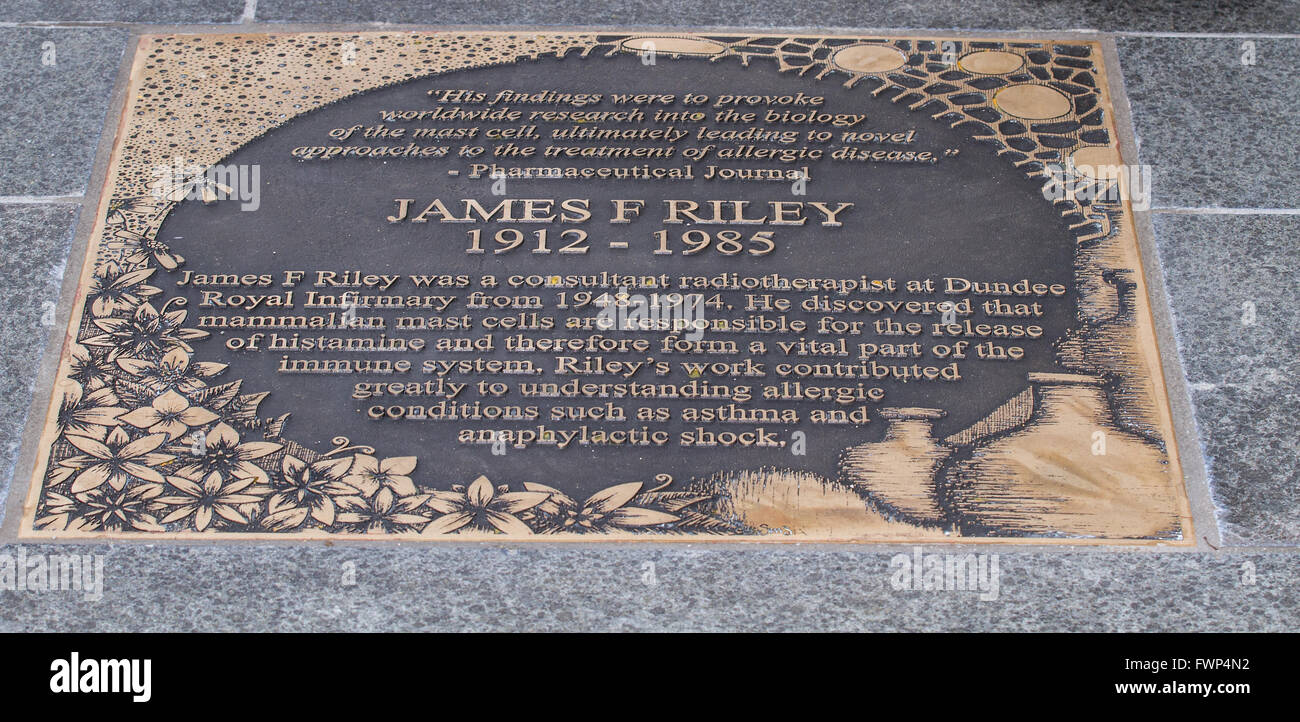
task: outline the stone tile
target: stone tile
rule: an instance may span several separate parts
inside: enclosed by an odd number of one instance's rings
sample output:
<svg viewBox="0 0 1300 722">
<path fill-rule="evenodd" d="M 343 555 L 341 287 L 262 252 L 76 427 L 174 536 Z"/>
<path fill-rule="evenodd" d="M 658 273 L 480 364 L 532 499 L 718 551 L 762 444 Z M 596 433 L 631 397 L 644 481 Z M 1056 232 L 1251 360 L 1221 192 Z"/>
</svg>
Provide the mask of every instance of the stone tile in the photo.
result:
<svg viewBox="0 0 1300 722">
<path fill-rule="evenodd" d="M 0 22 L 61 21 L 110 21 L 160 24 L 167 23 L 230 23 L 239 21 L 244 11 L 245 0 L 7 0 L 0 9 Z"/>
<path fill-rule="evenodd" d="M 0 131 L 0 196 L 42 195 L 51 196 L 79 195 L 84 193 L 97 146 L 104 127 L 109 99 L 127 42 L 125 30 L 100 28 L 68 29 L 0 28 L 0 117 L 5 119 Z"/>
<path fill-rule="evenodd" d="M 1290 383 L 1252 387 L 1223 387 L 1193 392 L 1200 437 L 1210 477 L 1211 495 L 1215 504 L 1223 542 L 1231 545 L 1300 546 L 1300 425 L 1296 419 L 1296 410 L 1300 405 L 1300 388 L 1293 378 Z"/>
<path fill-rule="evenodd" d="M 1260 386 L 1295 382 L 1300 373 L 1300 326 L 1297 322 L 1296 294 L 1300 268 L 1300 216 L 1270 215 L 1211 215 L 1155 214 L 1156 238 L 1187 378 L 1193 384 Z"/>
<path fill-rule="evenodd" d="M 734 0 L 715 0 L 709 3 L 628 1 L 593 4 L 571 0 L 540 0 L 536 2 L 491 4 L 466 0 L 372 0 L 364 3 L 347 0 L 259 0 L 256 17 L 260 21 L 328 22 L 349 21 L 446 24 L 635 25 L 848 28 L 1082 29 L 1223 32 L 1294 32 L 1300 28 L 1300 16 L 1288 0 L 1272 0 L 1254 3 L 1184 3 L 1173 0 L 1150 3 L 1081 3 L 1074 0 L 1004 0 L 1000 2 L 949 0 L 921 3 L 840 0 L 832 3 L 810 3 L 799 0 L 772 0 L 756 3 Z"/>
<path fill-rule="evenodd" d="M 1295 91 L 1300 85 L 1300 39 L 1255 39 L 1255 66 L 1243 65 L 1242 38 L 1161 38 L 1127 37 L 1117 39 L 1126 88 L 1132 109 L 1141 162 L 1151 165 L 1155 207 L 1300 208 L 1300 190 L 1293 180 L 1300 171 L 1300 159 L 1294 151 L 1295 138 L 1300 132 L 1300 110 Z M 1294 7 L 1289 16 L 1300 16 Z"/>
<path fill-rule="evenodd" d="M 0 631 L 386 631 L 702 630 L 989 631 L 1241 631 L 1292 630 L 1300 621 L 1300 569 L 1293 556 L 1130 552 L 1000 553 L 998 599 L 983 602 L 971 591 L 895 591 L 891 559 L 898 551 L 765 547 L 740 548 L 648 545 L 598 547 L 545 545 L 303 547 L 108 545 L 23 546 L 25 553 L 106 554 L 103 599 L 89 602 L 78 591 L 0 592 Z M 356 585 L 343 586 L 344 562 L 354 562 Z M 16 559 L 17 549 L 10 545 L 0 551 Z M 1242 574 L 1248 560 L 1254 579 Z"/>
<path fill-rule="evenodd" d="M 14 473 L 14 464 L 32 397 L 35 374 L 51 332 L 69 247 L 78 216 L 79 207 L 71 205 L 0 205 L 0 295 L 5 312 L 0 314 L 0 500 L 4 499 Z M 16 492 L 25 494 L 27 478 L 24 474 Z M 0 502 L 0 518 L 4 508 Z"/>
<path fill-rule="evenodd" d="M 1295 323 L 1296 284 L 1300 274 L 1300 217 L 1156 214 L 1155 222 L 1157 240 L 1182 360 L 1193 392 L 1198 429 L 1225 544 L 1300 544 L 1300 427 L 1294 412 L 1300 402 L 1300 327 Z"/>
</svg>

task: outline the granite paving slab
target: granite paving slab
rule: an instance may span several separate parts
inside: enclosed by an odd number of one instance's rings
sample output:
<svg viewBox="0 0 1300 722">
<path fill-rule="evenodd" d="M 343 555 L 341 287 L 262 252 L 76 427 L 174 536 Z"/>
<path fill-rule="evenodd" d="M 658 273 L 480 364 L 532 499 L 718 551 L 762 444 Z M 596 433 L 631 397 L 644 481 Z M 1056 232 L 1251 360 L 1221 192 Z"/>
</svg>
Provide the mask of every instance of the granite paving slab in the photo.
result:
<svg viewBox="0 0 1300 722">
<path fill-rule="evenodd" d="M 1132 109 L 1140 161 L 1151 166 L 1153 208 L 1300 208 L 1300 191 L 1293 180 L 1300 171 L 1300 159 L 1294 152 L 1295 138 L 1300 132 L 1300 104 L 1295 91 L 1300 84 L 1300 38 L 1257 38 L 1120 37 L 1117 42 L 1126 89 Z"/>
<path fill-rule="evenodd" d="M 0 28 L 0 118 L 5 118 L 0 133 L 0 196 L 76 196 L 85 192 L 91 166 L 105 123 L 110 94 L 117 76 L 129 33 L 118 28 Z"/>
<path fill-rule="evenodd" d="M 0 499 L 4 498 L 14 473 L 14 463 L 33 393 L 37 366 L 54 324 L 54 314 L 73 231 L 78 215 L 78 206 L 61 204 L 0 205 L 0 299 L 7 311 L 0 315 Z M 0 521 L 5 508 L 0 504 Z"/>
<path fill-rule="evenodd" d="M 998 595 L 982 602 L 979 592 L 895 589 L 896 570 L 912 558 L 913 549 L 855 551 L 790 547 L 730 549 L 645 545 L 618 547 L 484 546 L 328 547 L 24 545 L 22 554 L 103 554 L 103 597 L 76 590 L 0 592 L 1 631 L 583 631 L 999 631 L 1276 631 L 1296 628 L 1300 570 L 1290 555 L 1090 552 L 998 554 Z M 5 546 L 0 552 L 16 559 L 20 548 Z M 927 548 L 922 553 L 956 550 Z"/>
</svg>

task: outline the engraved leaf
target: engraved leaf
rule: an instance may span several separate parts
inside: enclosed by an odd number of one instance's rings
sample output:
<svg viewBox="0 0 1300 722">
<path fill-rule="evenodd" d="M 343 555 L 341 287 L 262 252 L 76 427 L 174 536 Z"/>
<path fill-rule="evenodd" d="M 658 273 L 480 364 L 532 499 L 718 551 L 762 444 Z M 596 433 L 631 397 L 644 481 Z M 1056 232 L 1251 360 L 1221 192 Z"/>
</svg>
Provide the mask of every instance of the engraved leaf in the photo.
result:
<svg viewBox="0 0 1300 722">
<path fill-rule="evenodd" d="M 638 503 L 649 505 L 658 506 L 669 511 L 679 511 L 691 505 L 707 500 L 709 496 L 690 492 L 680 491 L 678 492 L 655 492 L 643 494 L 636 499 Z"/>
<path fill-rule="evenodd" d="M 193 397 L 197 405 L 213 409 L 221 409 L 226 407 L 230 402 L 236 398 L 242 384 L 242 379 L 200 390 Z"/>
<path fill-rule="evenodd" d="M 280 416 L 266 420 L 265 425 L 264 434 L 266 438 L 277 438 L 281 436 L 285 425 L 290 415 L 286 413 Z"/>
<path fill-rule="evenodd" d="M 562 508 L 571 508 L 576 506 L 576 501 L 556 488 L 533 482 L 524 482 L 524 488 L 530 492 L 537 492 L 549 494 L 549 498 L 536 507 L 537 511 L 544 514 L 555 515 L 559 513 Z"/>
<path fill-rule="evenodd" d="M 510 513 L 517 513 L 538 506 L 547 500 L 550 495 L 545 492 L 512 492 L 504 494 L 497 498 L 498 503 L 493 505 L 501 508 Z"/>
<path fill-rule="evenodd" d="M 609 511 L 621 507 L 634 498 L 642 486 L 641 482 L 629 482 L 604 489 L 591 496 L 586 500 L 585 505 L 601 512 Z"/>
<path fill-rule="evenodd" d="M 611 513 L 611 517 L 616 525 L 623 526 L 647 526 L 668 523 L 678 521 L 679 517 L 667 513 L 643 508 L 631 507 L 618 509 Z"/>
<path fill-rule="evenodd" d="M 293 507 L 269 514 L 262 519 L 262 524 L 271 531 L 281 531 L 301 526 L 308 516 L 308 509 L 304 507 Z"/>
<path fill-rule="evenodd" d="M 430 493 L 427 505 L 437 511 L 444 514 L 450 514 L 459 511 L 464 500 L 464 495 L 461 493 L 446 491 L 434 491 Z"/>
<path fill-rule="evenodd" d="M 138 407 L 148 405 L 156 395 L 156 391 L 142 384 L 119 376 L 114 383 L 114 390 L 119 396 L 123 404 L 128 407 Z"/>
<path fill-rule="evenodd" d="M 467 525 L 473 518 L 472 512 L 466 511 L 460 511 L 443 515 L 429 523 L 420 534 L 424 536 L 435 536 L 453 532 Z"/>
<path fill-rule="evenodd" d="M 488 522 L 495 528 L 504 533 L 514 535 L 532 535 L 533 531 L 526 523 L 514 516 L 493 510 L 488 510 L 485 515 Z"/>
<path fill-rule="evenodd" d="M 248 422 L 255 422 L 257 415 L 257 409 L 260 404 L 269 394 L 269 392 L 258 393 L 238 396 L 234 401 L 230 403 L 228 412 L 236 418 Z"/>
<path fill-rule="evenodd" d="M 466 493 L 470 503 L 476 507 L 485 507 L 496 492 L 489 480 L 484 476 L 480 476 L 470 484 Z"/>
</svg>

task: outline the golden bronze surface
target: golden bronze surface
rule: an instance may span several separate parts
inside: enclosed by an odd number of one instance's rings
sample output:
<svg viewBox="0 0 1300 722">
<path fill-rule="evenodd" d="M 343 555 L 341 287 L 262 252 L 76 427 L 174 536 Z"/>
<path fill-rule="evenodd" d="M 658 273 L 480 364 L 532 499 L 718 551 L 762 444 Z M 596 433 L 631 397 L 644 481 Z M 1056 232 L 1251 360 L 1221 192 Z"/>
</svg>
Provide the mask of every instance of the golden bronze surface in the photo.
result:
<svg viewBox="0 0 1300 722">
<path fill-rule="evenodd" d="M 290 538 L 1019 542 L 1190 544 L 1193 535 L 1132 218 L 1143 175 L 1120 154 L 1101 47 L 1083 41 L 663 33 L 381 31 L 146 36 L 141 38 L 22 521 L 25 538 Z"/>
</svg>

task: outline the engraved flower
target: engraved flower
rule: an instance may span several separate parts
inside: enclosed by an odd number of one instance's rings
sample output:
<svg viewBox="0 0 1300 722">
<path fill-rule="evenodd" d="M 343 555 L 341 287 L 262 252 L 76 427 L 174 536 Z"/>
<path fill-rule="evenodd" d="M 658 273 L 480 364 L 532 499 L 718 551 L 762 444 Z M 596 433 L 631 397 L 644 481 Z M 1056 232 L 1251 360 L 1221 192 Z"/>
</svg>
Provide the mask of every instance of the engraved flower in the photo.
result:
<svg viewBox="0 0 1300 722">
<path fill-rule="evenodd" d="M 119 367 L 137 377 L 137 381 L 156 391 L 173 389 L 186 394 L 192 393 L 207 386 L 206 380 L 219 374 L 227 368 L 227 364 L 208 362 L 192 362 L 190 353 L 180 348 L 174 348 L 155 361 L 125 356 L 118 357 L 116 362 Z"/>
<path fill-rule="evenodd" d="M 101 428 L 120 424 L 119 417 L 128 410 L 118 405 L 119 401 L 110 386 L 103 386 L 86 394 L 79 383 L 72 381 L 68 385 L 57 416 L 57 425 L 64 434 L 79 434 L 103 439 Z"/>
<path fill-rule="evenodd" d="M 264 484 L 268 478 L 267 472 L 252 461 L 276 452 L 282 448 L 282 443 L 255 441 L 241 443 L 238 432 L 226 423 L 220 423 L 204 434 L 196 433 L 196 446 L 201 453 L 184 457 L 185 461 L 175 472 L 179 475 L 191 478 L 205 478 L 214 471 L 225 477 L 252 477 Z"/>
<path fill-rule="evenodd" d="M 77 494 L 99 487 L 106 483 L 115 490 L 122 490 L 132 477 L 161 484 L 163 476 L 152 467 L 173 460 L 173 455 L 155 451 L 168 440 L 166 434 L 151 434 L 132 440 L 119 425 L 113 429 L 102 442 L 90 437 L 69 434 L 64 438 L 72 445 L 92 458 L 93 462 L 81 469 L 72 482 L 71 493 Z"/>
<path fill-rule="evenodd" d="M 170 441 L 185 435 L 191 428 L 203 426 L 220 418 L 217 414 L 209 410 L 191 405 L 185 397 L 173 390 L 169 390 L 154 399 L 150 406 L 138 408 L 120 417 L 120 421 L 153 433 L 165 433 Z"/>
<path fill-rule="evenodd" d="M 414 532 L 428 521 L 428 516 L 418 513 L 430 496 L 425 494 L 398 497 L 392 488 L 383 487 L 367 498 L 353 495 L 340 497 L 336 499 L 339 510 L 336 516 L 337 521 L 348 526 L 354 531 L 373 534 Z"/>
<path fill-rule="evenodd" d="M 161 532 L 166 531 L 158 522 L 153 512 L 155 504 L 152 500 L 162 492 L 161 484 L 147 483 L 134 486 L 123 490 L 103 489 L 92 490 L 82 497 L 84 510 L 82 519 L 69 522 L 70 528 L 83 528 L 87 530 L 120 531 L 130 528 L 138 531 Z"/>
<path fill-rule="evenodd" d="M 50 531 L 66 531 L 78 510 L 78 503 L 73 498 L 51 491 L 45 494 L 41 510 L 45 515 L 33 520 L 34 528 Z M 77 523 L 76 527 L 83 526 Z"/>
<path fill-rule="evenodd" d="M 248 521 L 239 528 L 239 532 L 254 533 L 273 533 L 280 530 L 266 524 L 265 520 L 269 513 L 264 498 L 258 503 L 247 503 L 239 505 L 238 510 Z"/>
<path fill-rule="evenodd" d="M 309 516 L 324 525 L 329 526 L 335 523 L 337 510 L 335 497 L 355 495 L 358 489 L 342 481 L 351 464 L 351 457 L 325 458 L 310 464 L 292 455 L 286 454 L 282 460 L 281 472 L 272 482 L 274 493 L 269 502 L 269 513 L 263 523 L 279 531 L 300 526 Z"/>
<path fill-rule="evenodd" d="M 51 466 L 47 474 L 46 487 L 52 487 L 63 483 L 77 473 L 77 471 L 93 461 L 93 457 L 83 454 L 77 454 L 62 460 Z"/>
<path fill-rule="evenodd" d="M 81 344 L 70 344 L 69 367 L 68 378 L 80 383 L 83 388 L 96 389 L 104 386 L 112 377 L 115 370 L 104 358 L 93 355 Z"/>
<path fill-rule="evenodd" d="M 158 497 L 157 502 L 174 508 L 161 521 L 162 525 L 193 517 L 194 528 L 199 531 L 205 531 L 211 526 L 215 516 L 236 524 L 247 524 L 249 519 L 237 508 L 241 505 L 259 502 L 271 490 L 264 486 L 257 485 L 254 477 L 227 479 L 217 472 L 212 472 L 199 481 L 176 475 L 166 476 L 167 492 L 178 492 Z"/>
<path fill-rule="evenodd" d="M 87 297 L 94 317 L 108 316 L 120 310 L 132 310 L 146 298 L 162 293 L 161 289 L 143 283 L 156 270 L 148 267 L 125 272 L 117 263 L 109 262 L 92 276 L 87 291 Z"/>
<path fill-rule="evenodd" d="M 84 340 L 83 344 L 110 347 L 109 359 L 114 360 L 123 355 L 148 358 L 158 357 L 176 348 L 193 351 L 186 341 L 207 337 L 209 332 L 182 327 L 188 312 L 182 309 L 160 311 L 148 302 L 142 302 L 130 318 L 111 318 L 95 319 L 94 324 L 105 333 Z"/>
<path fill-rule="evenodd" d="M 534 533 L 527 524 L 515 515 L 545 502 L 549 495 L 544 492 L 509 492 L 506 484 L 496 488 L 485 476 L 480 476 L 467 488 L 462 485 L 454 485 L 451 491 L 435 491 L 430 494 L 428 506 L 443 514 L 428 524 L 422 532 L 426 536 L 450 533 L 471 525 L 477 529 L 489 531 L 494 530 L 507 534 L 528 535 Z"/>
<path fill-rule="evenodd" d="M 46 486 L 50 487 L 62 484 L 78 474 L 82 470 L 91 465 L 99 463 L 99 459 L 84 453 L 74 453 L 78 450 L 73 447 L 65 458 L 61 459 L 48 470 Z M 103 443 L 109 435 L 109 427 L 93 426 L 89 431 L 79 432 L 72 435 L 87 437 Z M 66 435 L 63 441 L 71 446 Z"/>
<path fill-rule="evenodd" d="M 415 468 L 417 460 L 414 456 L 388 458 L 381 460 L 367 454 L 356 454 L 351 468 L 343 480 L 360 491 L 368 498 L 384 487 L 390 488 L 400 496 L 409 496 L 417 493 L 417 489 L 409 476 Z"/>
<path fill-rule="evenodd" d="M 580 505 L 557 489 L 538 483 L 525 483 L 525 487 L 531 491 L 547 493 L 550 498 L 540 511 L 551 516 L 552 531 L 579 533 L 606 532 L 619 527 L 625 528 L 650 526 L 678 521 L 679 517 L 658 510 L 625 506 L 639 494 L 642 486 L 641 482 L 631 482 L 606 488 L 590 496 Z"/>
</svg>

